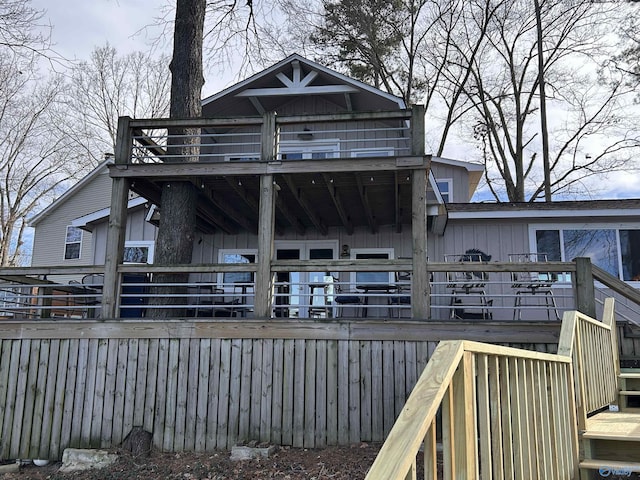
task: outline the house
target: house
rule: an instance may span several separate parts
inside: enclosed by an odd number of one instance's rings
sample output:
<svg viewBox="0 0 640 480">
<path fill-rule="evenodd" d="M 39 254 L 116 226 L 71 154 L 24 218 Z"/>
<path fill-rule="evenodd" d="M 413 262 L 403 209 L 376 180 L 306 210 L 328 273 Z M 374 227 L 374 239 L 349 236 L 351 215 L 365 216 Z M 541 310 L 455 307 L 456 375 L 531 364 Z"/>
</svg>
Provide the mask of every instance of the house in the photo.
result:
<svg viewBox="0 0 640 480">
<path fill-rule="evenodd" d="M 401 99 L 337 73 L 295 54 L 271 67 L 203 101 L 203 118 L 235 118 L 231 124 L 208 129 L 202 138 L 201 163 L 221 170 L 200 180 L 199 234 L 194 245 L 193 264 L 255 263 L 258 256 L 258 224 L 259 176 L 242 174 L 251 165 L 261 165 L 261 116 L 274 111 L 278 117 L 295 119 L 278 127 L 273 163 L 290 165 L 307 160 L 349 159 L 368 162 L 376 169 L 353 172 L 304 172 L 276 177 L 278 191 L 275 208 L 274 260 L 291 261 L 338 260 L 412 260 L 411 169 L 380 170 L 375 164 L 385 157 L 410 166 L 414 131 L 408 119 L 393 118 L 393 113 L 406 108 Z M 640 200 L 623 200 L 538 203 L 470 203 L 484 172 L 480 164 L 430 156 L 427 183 L 427 255 L 430 262 L 441 262 L 451 255 L 478 249 L 495 261 L 508 261 L 513 254 L 538 253 L 549 261 L 568 261 L 584 255 L 618 279 L 634 284 L 640 276 Z M 103 265 L 105 258 L 111 186 L 105 162 L 31 222 L 36 231 L 32 266 L 66 264 Z M 273 315 L 307 318 L 341 291 L 357 294 L 360 302 L 383 305 L 382 309 L 367 305 L 373 317 L 388 315 L 385 296 L 355 288 L 363 284 L 393 285 L 400 271 L 343 272 L 321 270 L 277 273 Z M 124 262 L 152 263 L 157 220 L 161 213 L 159 184 L 166 179 L 141 177 L 132 178 L 124 243 Z M 192 281 L 214 283 L 229 297 L 238 292 L 243 304 L 254 304 L 253 280 L 255 271 L 192 275 Z M 495 284 L 482 287 L 481 303 L 491 296 L 492 319 L 514 319 L 514 293 L 520 301 L 509 276 L 492 275 Z M 458 315 L 451 303 L 467 299 L 453 297 L 451 279 L 437 273 L 432 280 L 430 318 L 443 319 Z M 166 141 L 161 132 L 155 141 L 138 126 L 133 129 L 132 155 L 141 164 L 154 162 L 168 155 L 158 143 Z M 573 306 L 568 276 L 557 276 L 552 294 L 561 309 Z M 377 119 L 349 122 L 357 112 L 377 112 Z M 336 116 L 334 124 L 319 120 L 321 115 Z M 338 309 L 325 309 L 323 314 L 339 314 Z M 123 170 L 111 165 L 112 174 Z M 335 285 L 325 286 L 329 277 Z M 356 314 L 357 307 L 346 312 Z"/>
<path fill-rule="evenodd" d="M 152 433 L 154 447 L 166 451 L 227 449 L 250 440 L 309 448 L 383 441 L 441 340 L 456 340 L 457 348 L 444 347 L 465 369 L 445 366 L 458 394 L 445 397 L 448 405 L 470 412 L 468 399 L 492 384 L 517 393 L 517 403 L 526 407 L 531 383 L 547 391 L 549 384 L 522 372 L 540 373 L 541 359 L 554 364 L 546 370 L 571 393 L 570 354 L 561 359 L 541 354 L 557 352 L 561 326 L 556 316 L 571 308 L 598 319 L 595 287 L 605 286 L 627 301 L 629 310 L 607 309 L 607 318 L 619 321 L 601 332 L 613 346 L 616 328 L 623 359 L 638 361 L 637 338 L 625 337 L 629 319 L 638 321 L 636 286 L 640 200 L 539 204 L 469 203 L 483 175 L 481 165 L 430 156 L 424 152 L 424 110 L 417 105 L 408 110 L 399 99 L 337 73 L 295 54 L 256 75 L 204 101 L 202 119 L 121 119 L 114 163 L 107 166 L 112 183 L 110 200 L 60 219 L 56 232 L 71 225 L 81 229 L 84 243 L 90 237 L 92 267 L 34 266 L 29 269 L 3 269 L 2 279 L 19 277 L 39 293 L 27 307 L 36 317 L 4 320 L 0 332 L 0 458 L 61 458 L 63 449 L 118 446 L 136 425 Z M 161 189 L 175 181 L 189 181 L 197 190 L 197 229 L 191 265 L 151 265 L 155 225 L 163 220 Z M 53 288 L 73 292 L 79 300 L 99 298 L 101 318 L 45 318 Z M 179 273 L 168 294 L 180 304 L 179 314 L 160 320 L 143 304 L 132 305 L 125 300 L 154 298 L 153 308 L 170 307 L 163 285 L 127 281 L 127 275 L 145 279 L 160 273 Z M 501 348 L 487 366 L 487 349 L 476 359 L 464 350 L 466 340 L 487 341 L 536 350 L 525 355 Z M 73 273 L 73 269 L 104 276 L 100 289 L 53 284 L 50 276 Z M 78 187 L 35 224 L 37 229 L 92 193 Z M 198 163 L 184 161 L 192 152 L 179 144 L 190 135 L 200 143 Z M 547 261 L 508 262 L 510 254 L 547 254 Z M 94 311 L 78 300 L 75 311 Z M 47 248 L 41 231 L 37 249 Z M 514 414 L 516 432 L 523 426 Z"/>
</svg>

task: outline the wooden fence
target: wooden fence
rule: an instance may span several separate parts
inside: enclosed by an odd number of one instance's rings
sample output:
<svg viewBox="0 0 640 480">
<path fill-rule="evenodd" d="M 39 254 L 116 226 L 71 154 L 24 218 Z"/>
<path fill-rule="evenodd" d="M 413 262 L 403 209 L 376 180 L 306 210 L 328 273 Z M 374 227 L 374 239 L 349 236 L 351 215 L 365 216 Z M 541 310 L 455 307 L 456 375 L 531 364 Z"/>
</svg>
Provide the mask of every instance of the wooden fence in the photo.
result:
<svg viewBox="0 0 640 480">
<path fill-rule="evenodd" d="M 351 444 L 362 441 L 382 441 L 390 430 L 404 403 L 440 340 L 454 338 L 487 338 L 543 351 L 555 351 L 558 334 L 558 323 L 524 322 L 514 325 L 461 322 L 361 321 L 355 322 L 269 321 L 135 321 L 110 322 L 90 321 L 3 322 L 0 331 L 0 459 L 29 458 L 59 459 L 65 447 L 116 447 L 136 425 L 153 433 L 154 447 L 166 451 L 226 449 L 239 442 L 252 440 L 302 447 Z"/>
</svg>

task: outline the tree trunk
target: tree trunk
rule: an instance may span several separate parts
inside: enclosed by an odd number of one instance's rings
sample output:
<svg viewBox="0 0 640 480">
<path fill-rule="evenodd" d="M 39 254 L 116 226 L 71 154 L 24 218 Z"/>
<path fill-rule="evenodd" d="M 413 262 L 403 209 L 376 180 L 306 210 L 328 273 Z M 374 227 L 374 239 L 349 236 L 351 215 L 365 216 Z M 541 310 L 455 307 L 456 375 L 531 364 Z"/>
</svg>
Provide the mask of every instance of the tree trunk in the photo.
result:
<svg viewBox="0 0 640 480">
<path fill-rule="evenodd" d="M 204 81 L 203 77 L 202 54 L 203 34 L 206 0 L 177 0 L 174 34 L 174 43 L 173 56 L 170 67 L 172 75 L 170 113 L 170 118 L 196 118 L 201 116 L 201 91 Z M 160 222 L 156 247 L 155 264 L 164 266 L 191 263 L 196 226 L 196 211 L 197 191 L 191 183 L 174 181 L 165 183 L 162 189 Z M 176 162 L 197 162 L 199 158 L 199 129 L 171 129 L 167 148 L 173 154 L 177 154 Z M 149 303 L 157 305 L 186 305 L 186 297 L 179 295 L 186 293 L 186 287 L 155 287 Z M 184 307 L 173 308 L 150 308 L 147 315 L 153 318 L 164 318 L 184 316 Z M 163 274 L 154 276 L 154 283 L 185 283 L 189 274 Z"/>
</svg>

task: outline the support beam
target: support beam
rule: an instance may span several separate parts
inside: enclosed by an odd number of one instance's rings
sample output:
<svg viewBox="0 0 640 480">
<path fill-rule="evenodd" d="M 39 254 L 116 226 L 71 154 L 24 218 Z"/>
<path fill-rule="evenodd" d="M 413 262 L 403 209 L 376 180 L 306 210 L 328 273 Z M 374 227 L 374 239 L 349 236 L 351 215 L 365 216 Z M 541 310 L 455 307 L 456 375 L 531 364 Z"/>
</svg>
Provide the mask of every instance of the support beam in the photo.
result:
<svg viewBox="0 0 640 480">
<path fill-rule="evenodd" d="M 427 213 L 426 204 L 427 172 L 423 171 L 412 171 L 412 235 L 413 267 L 411 296 L 412 318 L 417 319 L 427 319 L 429 316 L 429 275 L 427 265 Z"/>
<path fill-rule="evenodd" d="M 117 267 L 122 263 L 124 248 L 127 213 L 128 196 L 130 181 L 123 178 L 112 179 L 111 207 L 110 211 L 106 247 L 104 281 L 102 296 L 102 318 L 117 318 L 119 309 L 119 292 L 120 280 Z M 129 163 L 131 152 L 131 132 L 129 127 L 130 117 L 120 117 L 118 121 L 118 127 L 115 157 L 116 166 Z"/>
<path fill-rule="evenodd" d="M 368 223 L 372 233 L 375 234 L 378 232 L 378 227 L 377 222 L 373 214 L 373 210 L 371 207 L 366 188 L 363 183 L 361 176 L 358 174 L 356 174 L 356 179 L 358 190 L 360 197 Z"/>
<path fill-rule="evenodd" d="M 345 209 L 337 188 L 333 183 L 329 174 L 323 173 L 322 175 L 337 212 L 343 224 L 348 235 L 352 235 L 354 231 L 353 223 L 347 213 Z"/>
<path fill-rule="evenodd" d="M 429 319 L 430 307 L 429 303 L 430 293 L 429 274 L 427 261 L 428 257 L 427 246 L 427 187 L 430 168 L 430 162 L 425 170 L 412 170 L 412 244 L 413 256 L 412 295 L 411 301 L 412 309 L 412 319 Z M 412 155 L 424 156 L 425 152 L 424 121 L 424 106 L 414 105 L 412 109 L 411 127 L 412 143 Z"/>
<path fill-rule="evenodd" d="M 275 199 L 275 189 L 272 175 L 265 175 L 260 177 L 260 203 L 259 216 L 257 269 L 255 283 L 255 304 L 254 306 L 256 318 L 270 318 L 272 309 L 272 303 L 274 284 L 274 275 L 271 269 L 271 264 L 274 248 Z"/>
<path fill-rule="evenodd" d="M 576 267 L 576 271 L 574 279 L 574 286 L 576 307 L 578 311 L 593 318 L 596 318 L 595 291 L 594 288 L 594 279 L 593 277 L 590 258 L 586 257 L 578 257 L 575 259 Z"/>
<path fill-rule="evenodd" d="M 398 234 L 402 232 L 401 214 L 400 199 L 400 191 L 399 172 L 395 171 L 394 174 L 394 216 L 395 230 Z"/>
<path fill-rule="evenodd" d="M 254 312 L 257 318 L 271 318 L 275 276 L 271 270 L 271 265 L 274 249 L 275 213 L 275 188 L 273 174 L 260 175 L 259 211 L 258 230 L 258 250 L 257 267 L 255 283 Z M 261 156 L 262 160 L 270 161 L 274 159 L 277 151 L 277 128 L 274 112 L 270 112 L 263 115 Z"/>
<path fill-rule="evenodd" d="M 284 176 L 284 179 L 291 192 L 303 209 L 317 230 L 325 237 L 328 233 L 328 228 L 311 205 L 304 195 L 301 189 L 297 187 L 293 181 L 291 176 Z"/>
</svg>

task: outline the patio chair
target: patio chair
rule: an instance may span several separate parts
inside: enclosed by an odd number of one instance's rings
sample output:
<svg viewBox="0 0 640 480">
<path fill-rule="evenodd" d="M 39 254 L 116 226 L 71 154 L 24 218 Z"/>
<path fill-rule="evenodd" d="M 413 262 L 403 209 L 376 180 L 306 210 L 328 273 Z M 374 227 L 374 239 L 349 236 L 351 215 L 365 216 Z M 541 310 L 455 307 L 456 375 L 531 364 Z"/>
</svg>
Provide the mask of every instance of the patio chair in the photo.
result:
<svg viewBox="0 0 640 480">
<path fill-rule="evenodd" d="M 493 318 L 490 309 L 494 301 L 487 298 L 486 287 L 489 277 L 487 272 L 475 271 L 452 271 L 446 272 L 447 278 L 447 288 L 451 290 L 450 295 L 450 319 L 480 319 L 485 320 Z M 446 262 L 450 263 L 469 262 L 475 262 L 484 263 L 490 261 L 491 257 L 478 249 L 471 249 L 462 254 L 448 254 L 444 256 Z"/>
<path fill-rule="evenodd" d="M 514 320 L 521 320 L 523 307 L 538 305 L 543 306 L 546 310 L 548 320 L 551 320 L 551 311 L 554 312 L 556 321 L 560 319 L 552 287 L 557 278 L 555 273 L 542 271 L 512 272 L 511 275 L 512 283 L 511 287 L 515 290 L 514 309 Z M 509 262 L 516 263 L 542 263 L 547 262 L 548 257 L 546 253 L 519 253 L 519 254 L 509 254 Z M 537 302 L 536 303 L 530 302 L 523 304 L 523 300 L 527 295 L 531 297 L 541 298 L 545 299 L 543 303 Z"/>
</svg>

